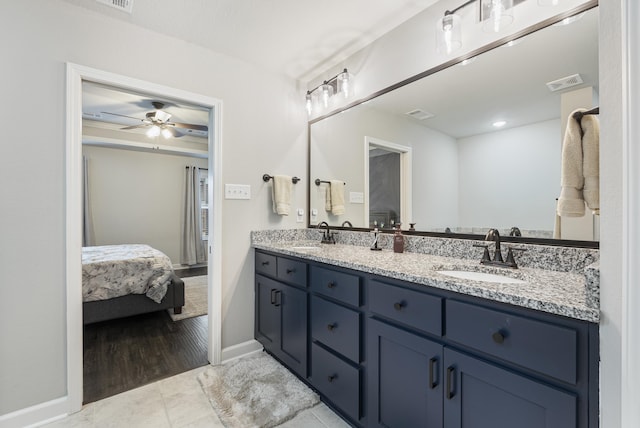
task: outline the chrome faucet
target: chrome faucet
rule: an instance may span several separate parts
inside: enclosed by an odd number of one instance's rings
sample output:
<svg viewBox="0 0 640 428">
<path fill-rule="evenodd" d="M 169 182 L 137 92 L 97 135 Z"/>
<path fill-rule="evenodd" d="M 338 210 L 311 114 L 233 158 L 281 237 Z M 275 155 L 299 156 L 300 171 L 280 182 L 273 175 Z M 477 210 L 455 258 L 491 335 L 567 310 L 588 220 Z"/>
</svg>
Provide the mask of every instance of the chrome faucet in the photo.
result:
<svg viewBox="0 0 640 428">
<path fill-rule="evenodd" d="M 325 220 L 317 225 L 317 228 L 320 229 L 323 227 L 326 229 L 320 233 L 323 233 L 321 243 L 331 244 L 335 244 L 336 242 L 334 236 L 334 232 L 331 232 L 331 230 L 329 225 Z"/>
</svg>

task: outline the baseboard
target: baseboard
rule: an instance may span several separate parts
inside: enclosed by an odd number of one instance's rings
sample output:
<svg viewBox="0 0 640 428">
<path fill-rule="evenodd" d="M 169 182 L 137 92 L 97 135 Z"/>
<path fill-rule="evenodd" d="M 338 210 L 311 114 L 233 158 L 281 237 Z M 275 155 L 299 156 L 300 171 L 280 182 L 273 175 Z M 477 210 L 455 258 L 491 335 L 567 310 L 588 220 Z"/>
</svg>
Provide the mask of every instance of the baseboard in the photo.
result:
<svg viewBox="0 0 640 428">
<path fill-rule="evenodd" d="M 60 398 L 19 410 L 0 416 L 0 428 L 16 428 L 35 427 L 50 423 L 67 416 L 69 412 L 69 405 L 68 396 Z"/>
<path fill-rule="evenodd" d="M 222 353 L 221 358 L 223 363 L 242 357 L 249 355 L 253 353 L 262 351 L 263 348 L 261 344 L 255 340 L 251 340 L 222 349 Z"/>
</svg>

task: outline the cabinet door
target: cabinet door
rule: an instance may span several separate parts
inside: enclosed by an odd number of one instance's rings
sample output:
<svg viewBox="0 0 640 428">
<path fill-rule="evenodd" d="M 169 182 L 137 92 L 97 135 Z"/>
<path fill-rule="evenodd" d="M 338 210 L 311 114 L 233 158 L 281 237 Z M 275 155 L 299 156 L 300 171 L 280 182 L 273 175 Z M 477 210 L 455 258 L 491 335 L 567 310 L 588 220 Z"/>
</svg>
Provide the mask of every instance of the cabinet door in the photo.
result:
<svg viewBox="0 0 640 428">
<path fill-rule="evenodd" d="M 281 284 L 260 275 L 256 275 L 255 304 L 255 334 L 256 338 L 267 350 L 272 351 L 280 347 L 280 307 L 276 305 L 278 293 L 281 293 Z"/>
<path fill-rule="evenodd" d="M 367 355 L 369 359 L 368 378 L 369 422 L 370 426 L 395 428 L 416 427 L 442 427 L 443 377 L 442 345 L 384 323 L 369 319 L 368 324 L 368 342 Z"/>
<path fill-rule="evenodd" d="M 281 295 L 276 295 L 276 305 L 279 305 L 281 313 L 281 334 L 280 345 L 281 357 L 286 364 L 303 377 L 306 377 L 307 357 L 307 294 L 306 292 L 284 284 L 280 284 Z"/>
<path fill-rule="evenodd" d="M 574 395 L 514 373 L 498 366 L 492 365 L 445 347 L 444 352 L 445 367 L 444 380 L 445 397 L 444 402 L 444 419 L 446 428 L 483 428 L 487 427 L 498 428 L 576 428 L 577 401 Z"/>
</svg>

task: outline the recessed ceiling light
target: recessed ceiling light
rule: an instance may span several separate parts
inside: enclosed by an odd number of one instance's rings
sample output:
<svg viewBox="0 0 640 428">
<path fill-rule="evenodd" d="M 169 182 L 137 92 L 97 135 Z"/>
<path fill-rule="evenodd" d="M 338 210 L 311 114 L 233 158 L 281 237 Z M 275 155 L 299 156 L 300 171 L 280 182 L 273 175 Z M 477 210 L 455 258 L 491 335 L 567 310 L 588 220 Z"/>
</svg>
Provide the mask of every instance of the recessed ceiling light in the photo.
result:
<svg viewBox="0 0 640 428">
<path fill-rule="evenodd" d="M 497 121 L 492 124 L 493 126 L 494 127 L 499 128 L 504 126 L 505 124 L 506 126 L 506 121 L 502 120 L 498 121 Z"/>
</svg>

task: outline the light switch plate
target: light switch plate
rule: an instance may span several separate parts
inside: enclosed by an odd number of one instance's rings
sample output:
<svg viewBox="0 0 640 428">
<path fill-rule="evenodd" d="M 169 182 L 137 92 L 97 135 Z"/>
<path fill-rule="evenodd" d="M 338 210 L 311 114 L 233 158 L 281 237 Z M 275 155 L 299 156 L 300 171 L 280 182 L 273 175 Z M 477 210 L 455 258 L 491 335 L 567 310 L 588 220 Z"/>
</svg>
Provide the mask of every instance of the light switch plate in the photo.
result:
<svg viewBox="0 0 640 428">
<path fill-rule="evenodd" d="M 350 192 L 349 195 L 349 199 L 350 203 L 354 203 L 363 204 L 364 202 L 364 193 L 362 192 Z"/>
<path fill-rule="evenodd" d="M 318 210 L 314 208 L 315 209 L 311 209 L 311 217 L 310 221 L 315 223 L 317 221 L 318 217 Z"/>
<path fill-rule="evenodd" d="M 302 223 L 304 220 L 304 209 L 302 208 L 298 208 L 296 211 L 296 220 L 298 223 Z"/>
<path fill-rule="evenodd" d="M 246 200 L 251 199 L 251 185 L 231 184 L 225 184 L 225 199 L 242 199 Z"/>
</svg>

